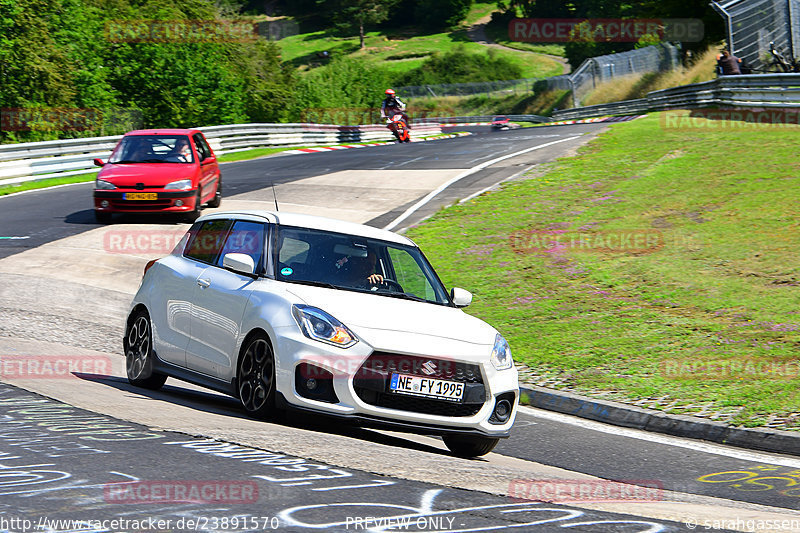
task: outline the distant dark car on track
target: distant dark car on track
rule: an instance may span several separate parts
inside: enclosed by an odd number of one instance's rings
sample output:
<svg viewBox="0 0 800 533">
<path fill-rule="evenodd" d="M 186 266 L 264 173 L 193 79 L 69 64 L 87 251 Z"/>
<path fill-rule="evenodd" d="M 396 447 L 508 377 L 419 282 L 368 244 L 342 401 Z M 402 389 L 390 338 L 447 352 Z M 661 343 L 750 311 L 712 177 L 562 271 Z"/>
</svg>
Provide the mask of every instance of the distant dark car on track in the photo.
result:
<svg viewBox="0 0 800 533">
<path fill-rule="evenodd" d="M 95 158 L 95 165 L 103 167 L 96 179 L 94 194 L 95 215 L 98 222 L 111 223 L 113 213 L 179 213 L 192 222 L 200 215 L 203 203 L 216 208 L 221 204 L 222 187 L 219 166 L 215 155 L 202 133 L 194 129 L 161 129 L 156 130 L 139 130 L 128 132 L 119 142 L 106 162 Z"/>
<path fill-rule="evenodd" d="M 499 115 L 492 118 L 491 127 L 494 129 L 507 129 L 510 127 L 510 123 L 508 117 L 503 115 Z"/>
</svg>

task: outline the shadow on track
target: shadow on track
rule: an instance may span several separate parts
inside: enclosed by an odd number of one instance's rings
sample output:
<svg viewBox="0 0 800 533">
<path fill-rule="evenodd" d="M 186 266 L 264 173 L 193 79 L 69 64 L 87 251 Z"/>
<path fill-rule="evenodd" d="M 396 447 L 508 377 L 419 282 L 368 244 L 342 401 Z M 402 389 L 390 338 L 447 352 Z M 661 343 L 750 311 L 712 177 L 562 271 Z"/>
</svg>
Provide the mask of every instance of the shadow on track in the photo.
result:
<svg viewBox="0 0 800 533">
<path fill-rule="evenodd" d="M 211 391 L 200 391 L 186 388 L 176 384 L 176 380 L 172 379 L 159 391 L 148 390 L 130 385 L 125 378 L 92 374 L 73 373 L 76 377 L 105 385 L 129 393 L 149 398 L 156 402 L 175 404 L 195 410 L 234 418 L 251 420 L 242 410 L 238 401 L 232 397 Z M 282 412 L 275 420 L 265 422 L 292 428 L 338 435 L 370 442 L 442 455 L 451 455 L 445 450 L 392 435 L 386 435 L 377 431 L 342 422 L 341 420 L 321 414 L 310 414 L 298 411 Z"/>
</svg>

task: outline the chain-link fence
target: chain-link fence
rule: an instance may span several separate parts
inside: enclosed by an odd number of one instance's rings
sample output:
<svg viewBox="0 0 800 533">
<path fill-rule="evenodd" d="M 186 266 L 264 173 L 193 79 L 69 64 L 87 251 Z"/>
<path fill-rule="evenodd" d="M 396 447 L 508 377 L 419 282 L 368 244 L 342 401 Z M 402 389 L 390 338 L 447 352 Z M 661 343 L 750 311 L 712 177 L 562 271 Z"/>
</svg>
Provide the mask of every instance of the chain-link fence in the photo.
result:
<svg viewBox="0 0 800 533">
<path fill-rule="evenodd" d="M 468 96 L 480 94 L 488 94 L 501 92 L 506 94 L 517 93 L 524 93 L 533 91 L 534 85 L 538 78 L 482 82 L 445 84 L 437 84 L 417 86 L 407 86 L 397 88 L 398 94 L 402 97 L 418 98 L 423 97 L 462 96 Z"/>
<path fill-rule="evenodd" d="M 600 83 L 614 78 L 627 75 L 670 70 L 677 67 L 680 62 L 680 55 L 677 47 L 668 43 L 660 44 L 625 52 L 594 57 L 586 60 L 571 74 L 553 77 L 542 80 L 536 84 L 536 90 L 571 90 L 573 95 L 573 104 L 577 106 L 581 98 Z"/>
<path fill-rule="evenodd" d="M 711 2 L 712 7 L 725 19 L 728 36 L 728 44 L 734 55 L 740 58 L 748 67 L 759 70 L 768 69 L 772 60 L 770 52 L 770 43 L 774 43 L 775 50 L 790 58 L 796 58 L 800 53 L 800 0 L 735 0 L 726 2 Z"/>
</svg>

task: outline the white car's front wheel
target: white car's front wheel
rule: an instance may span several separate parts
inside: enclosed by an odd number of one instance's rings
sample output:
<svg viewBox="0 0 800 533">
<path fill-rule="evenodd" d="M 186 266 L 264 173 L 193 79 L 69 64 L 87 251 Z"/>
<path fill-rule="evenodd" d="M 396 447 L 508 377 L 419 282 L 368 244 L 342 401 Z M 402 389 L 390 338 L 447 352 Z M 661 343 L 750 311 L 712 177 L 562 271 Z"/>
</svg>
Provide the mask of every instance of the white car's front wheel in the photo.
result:
<svg viewBox="0 0 800 533">
<path fill-rule="evenodd" d="M 250 337 L 246 343 L 238 364 L 237 382 L 239 398 L 246 412 L 251 416 L 259 418 L 267 418 L 275 415 L 275 371 L 274 356 L 271 345 L 267 337 L 261 332 Z"/>
<path fill-rule="evenodd" d="M 495 438 L 469 435 L 444 435 L 443 440 L 448 449 L 456 456 L 468 458 L 485 455 L 492 451 L 499 442 L 499 438 Z"/>
</svg>

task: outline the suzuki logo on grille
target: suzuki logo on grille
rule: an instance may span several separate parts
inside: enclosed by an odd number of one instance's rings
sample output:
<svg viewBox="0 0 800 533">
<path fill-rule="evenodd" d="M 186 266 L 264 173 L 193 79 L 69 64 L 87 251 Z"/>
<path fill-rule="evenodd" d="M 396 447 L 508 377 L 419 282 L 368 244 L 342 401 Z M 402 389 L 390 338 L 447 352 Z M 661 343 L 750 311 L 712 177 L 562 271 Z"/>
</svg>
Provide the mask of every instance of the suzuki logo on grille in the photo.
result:
<svg viewBox="0 0 800 533">
<path fill-rule="evenodd" d="M 437 367 L 436 365 L 433 361 L 429 360 L 425 362 L 425 363 L 421 365 L 421 371 L 427 375 L 432 375 L 436 373 Z"/>
</svg>

